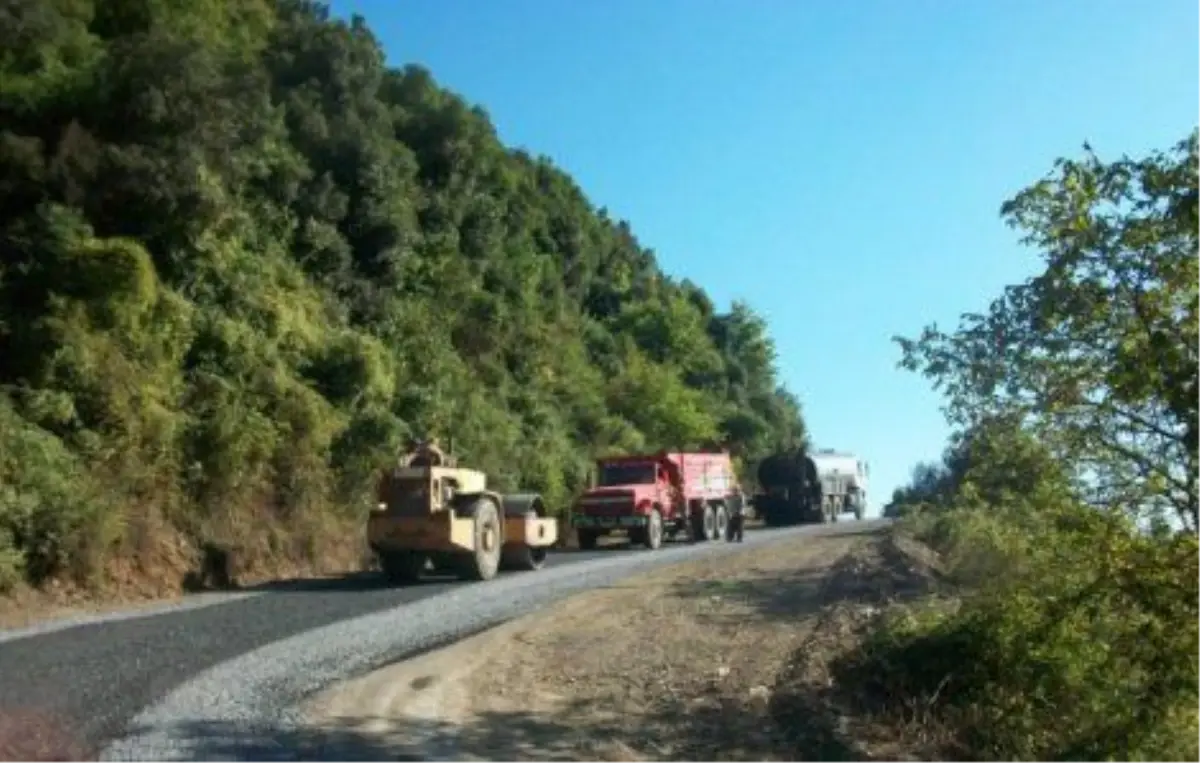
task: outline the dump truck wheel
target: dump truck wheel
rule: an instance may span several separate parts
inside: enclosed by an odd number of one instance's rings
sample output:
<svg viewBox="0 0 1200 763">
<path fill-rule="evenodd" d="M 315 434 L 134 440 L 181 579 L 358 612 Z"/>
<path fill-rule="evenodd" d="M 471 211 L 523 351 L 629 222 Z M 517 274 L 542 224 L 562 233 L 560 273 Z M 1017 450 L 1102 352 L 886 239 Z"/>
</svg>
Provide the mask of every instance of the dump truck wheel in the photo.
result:
<svg viewBox="0 0 1200 763">
<path fill-rule="evenodd" d="M 385 578 L 391 583 L 409 583 L 418 581 L 425 566 L 426 558 L 423 554 L 409 551 L 393 552 L 380 555 L 380 564 Z"/>
<path fill-rule="evenodd" d="M 704 510 L 703 525 L 705 540 L 712 541 L 718 539 L 717 532 L 716 511 L 715 507 L 711 505 L 707 505 Z"/>
<path fill-rule="evenodd" d="M 722 540 L 728 540 L 729 536 L 729 519 L 726 507 L 724 505 L 718 504 L 715 509 L 714 514 L 714 539 L 719 541 Z"/>
<path fill-rule="evenodd" d="M 593 550 L 597 547 L 598 533 L 588 530 L 577 530 L 578 545 L 581 550 Z"/>
<path fill-rule="evenodd" d="M 756 512 L 758 512 L 762 519 L 765 526 L 769 528 L 777 527 L 777 518 L 776 513 L 773 508 L 764 507 L 763 510 L 759 511 L 756 506 Z"/>
<path fill-rule="evenodd" d="M 474 520 L 474 533 L 475 551 L 464 556 L 460 563 L 460 575 L 463 579 L 484 581 L 493 579 L 498 572 L 502 546 L 504 539 L 504 531 L 496 504 L 489 499 L 481 498 L 474 503 L 471 513 Z"/>
<path fill-rule="evenodd" d="M 706 506 L 696 513 L 692 515 L 690 524 L 691 530 L 691 541 L 694 543 L 703 543 L 710 539 L 713 519 L 712 515 L 711 508 Z"/>
<path fill-rule="evenodd" d="M 661 514 L 658 509 L 651 509 L 649 514 L 645 531 L 644 545 L 651 550 L 656 550 L 661 547 L 663 540 L 664 528 Z"/>
</svg>

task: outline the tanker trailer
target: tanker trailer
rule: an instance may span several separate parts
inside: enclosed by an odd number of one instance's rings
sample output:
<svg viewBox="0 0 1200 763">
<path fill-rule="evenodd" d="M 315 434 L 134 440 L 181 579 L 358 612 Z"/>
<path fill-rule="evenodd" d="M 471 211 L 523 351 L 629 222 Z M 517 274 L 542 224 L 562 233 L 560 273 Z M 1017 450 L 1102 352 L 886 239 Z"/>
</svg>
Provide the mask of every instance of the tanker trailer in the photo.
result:
<svg viewBox="0 0 1200 763">
<path fill-rule="evenodd" d="M 818 477 L 821 491 L 821 514 L 825 521 L 836 521 L 841 513 L 852 512 L 856 519 L 861 520 L 866 508 L 869 468 L 866 462 L 849 453 L 835 451 L 831 449 L 823 449 L 813 452 L 808 456 Z"/>
<path fill-rule="evenodd" d="M 801 448 L 772 454 L 760 462 L 757 472 L 760 491 L 752 497 L 754 509 L 768 527 L 788 526 L 804 522 L 820 521 L 821 493 L 815 466 Z"/>
<path fill-rule="evenodd" d="M 782 526 L 811 522 L 836 522 L 842 512 L 853 512 L 857 519 L 861 519 L 866 505 L 867 465 L 853 455 L 826 449 L 809 453 L 796 449 L 775 454 L 763 460 L 758 467 L 758 480 L 762 491 L 754 496 L 754 508 L 768 526 Z"/>
</svg>

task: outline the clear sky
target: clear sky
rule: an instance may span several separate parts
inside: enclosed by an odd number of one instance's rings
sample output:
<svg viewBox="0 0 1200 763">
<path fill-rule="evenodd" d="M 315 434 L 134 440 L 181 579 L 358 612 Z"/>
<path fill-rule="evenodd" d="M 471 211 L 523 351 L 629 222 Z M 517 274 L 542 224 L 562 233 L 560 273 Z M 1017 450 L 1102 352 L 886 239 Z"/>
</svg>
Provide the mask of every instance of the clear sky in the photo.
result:
<svg viewBox="0 0 1200 763">
<path fill-rule="evenodd" d="M 628 220 L 668 273 L 700 283 L 721 307 L 743 298 L 770 321 L 783 382 L 800 397 L 815 443 L 859 453 L 872 463 L 872 511 L 877 511 L 918 461 L 939 457 L 948 431 L 928 382 L 894 367 L 900 356 L 891 335 L 915 335 L 927 321 L 952 324 L 962 312 L 984 309 L 1005 284 L 1023 279 L 1036 262 L 998 218 L 999 204 L 1088 141 L 1103 155 L 1135 154 L 1172 144 L 1196 125 L 1198 117 L 1198 7 L 1191 0 L 336 0 L 335 13 L 364 15 L 396 65 L 420 62 L 443 84 L 488 110 L 504 142 L 549 156 L 577 180 L 593 202 Z"/>
</svg>

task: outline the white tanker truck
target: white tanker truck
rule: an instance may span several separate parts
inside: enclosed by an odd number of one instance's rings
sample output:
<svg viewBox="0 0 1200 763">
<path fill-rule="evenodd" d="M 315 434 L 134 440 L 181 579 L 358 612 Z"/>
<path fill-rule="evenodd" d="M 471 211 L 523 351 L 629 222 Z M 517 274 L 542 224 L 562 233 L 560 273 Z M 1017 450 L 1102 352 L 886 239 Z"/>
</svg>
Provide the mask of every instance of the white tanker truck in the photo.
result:
<svg viewBox="0 0 1200 763">
<path fill-rule="evenodd" d="M 818 477 L 822 485 L 822 491 L 836 513 L 853 512 L 856 519 L 861 519 L 866 508 L 869 465 L 864 461 L 849 453 L 840 453 L 830 449 L 823 449 L 809 455 L 810 460 L 815 464 Z"/>
<path fill-rule="evenodd" d="M 754 509 L 768 525 L 775 526 L 811 522 L 836 522 L 843 513 L 852 512 L 856 519 L 862 519 L 866 508 L 869 465 L 854 454 L 825 449 L 806 452 L 798 449 L 775 454 L 762 461 L 758 469 L 758 479 L 761 491 L 753 497 Z"/>
</svg>

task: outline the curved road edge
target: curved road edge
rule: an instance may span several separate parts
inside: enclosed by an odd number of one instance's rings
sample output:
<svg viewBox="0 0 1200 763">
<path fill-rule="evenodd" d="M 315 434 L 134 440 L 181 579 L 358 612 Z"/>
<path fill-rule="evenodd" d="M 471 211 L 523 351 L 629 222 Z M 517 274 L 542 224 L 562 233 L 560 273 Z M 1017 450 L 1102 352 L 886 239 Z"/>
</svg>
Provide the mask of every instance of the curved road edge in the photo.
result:
<svg viewBox="0 0 1200 763">
<path fill-rule="evenodd" d="M 324 582 L 333 582 L 367 574 L 362 571 L 349 571 L 286 581 L 265 581 L 239 590 L 213 591 L 186 594 L 180 597 L 107 607 L 101 609 L 70 614 L 55 615 L 20 627 L 0 628 L 0 644 L 52 634 L 79 627 L 95 626 L 194 611 L 256 597 L 289 592 L 286 583 L 298 583 L 318 586 Z M 555 549 L 551 558 L 568 559 L 575 554 L 595 552 L 562 551 Z M 626 553 L 628 549 L 616 548 L 598 553 Z"/>
<path fill-rule="evenodd" d="M 231 739 L 255 739 L 255 746 L 244 748 L 241 757 L 256 760 L 294 760 L 299 753 L 289 748 L 287 730 L 303 728 L 304 722 L 299 705 L 308 697 L 334 683 L 447 644 L 541 608 L 576 592 L 611 584 L 644 570 L 708 554 L 742 553 L 764 543 L 802 541 L 806 536 L 869 531 L 888 523 L 885 519 L 747 533 L 745 543 L 666 547 L 655 553 L 617 555 L 461 587 L 407 605 L 341 621 L 280 640 L 205 670 L 135 717 L 124 737 L 108 745 L 99 756 L 101 760 L 195 760 L 227 756 Z"/>
<path fill-rule="evenodd" d="M 191 594 L 181 598 L 112 608 L 96 612 L 58 616 L 16 628 L 0 629 L 0 644 L 27 638 L 42 636 L 78 627 L 139 619 L 195 610 L 268 594 L 268 590 L 251 590 L 247 591 L 220 591 Z"/>
</svg>

